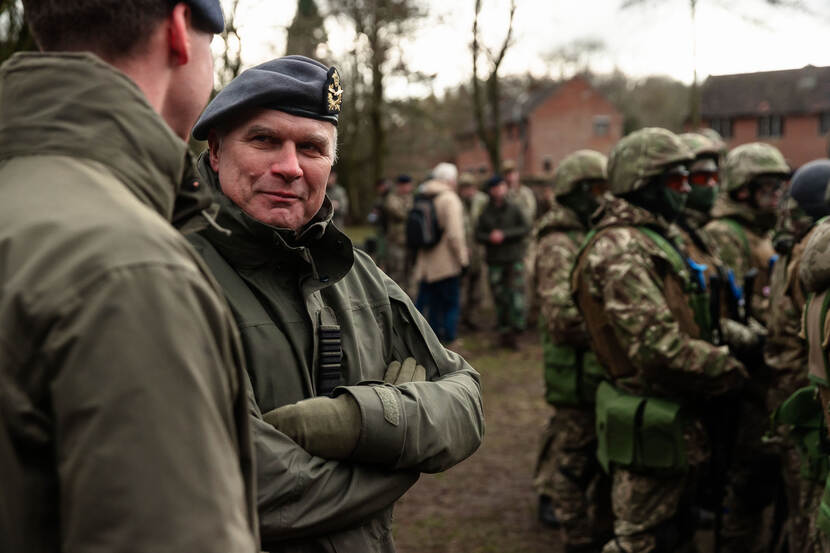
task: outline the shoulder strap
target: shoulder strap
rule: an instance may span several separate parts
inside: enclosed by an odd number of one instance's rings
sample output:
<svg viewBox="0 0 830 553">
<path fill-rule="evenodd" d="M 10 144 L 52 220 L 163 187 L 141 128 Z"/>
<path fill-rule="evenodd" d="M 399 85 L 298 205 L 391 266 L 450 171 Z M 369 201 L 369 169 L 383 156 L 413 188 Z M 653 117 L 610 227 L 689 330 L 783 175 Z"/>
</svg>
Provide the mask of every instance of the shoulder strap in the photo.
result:
<svg viewBox="0 0 830 553">
<path fill-rule="evenodd" d="M 747 259 L 752 259 L 752 254 L 750 244 L 745 230 L 738 222 L 733 219 L 726 217 L 720 219 L 729 226 L 740 238 L 744 248 Z"/>
<path fill-rule="evenodd" d="M 244 312 L 246 319 L 245 323 L 258 322 L 270 322 L 271 318 L 265 309 L 246 283 L 233 268 L 208 240 L 198 235 L 191 238 L 193 244 L 202 256 L 221 287 L 231 308 L 238 315 Z"/>
<path fill-rule="evenodd" d="M 638 226 L 636 228 L 654 242 L 663 253 L 665 253 L 676 274 L 685 280 L 687 280 L 686 266 L 682 257 L 676 248 L 664 237 L 657 232 L 650 228 L 645 226 Z"/>
</svg>

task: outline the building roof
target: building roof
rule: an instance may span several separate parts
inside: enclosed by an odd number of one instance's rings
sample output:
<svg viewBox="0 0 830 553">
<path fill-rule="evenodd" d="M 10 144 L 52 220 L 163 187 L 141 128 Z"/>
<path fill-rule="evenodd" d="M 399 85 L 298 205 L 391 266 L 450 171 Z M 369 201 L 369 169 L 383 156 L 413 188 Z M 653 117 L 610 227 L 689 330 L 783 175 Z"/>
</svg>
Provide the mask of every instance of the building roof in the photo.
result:
<svg viewBox="0 0 830 553">
<path fill-rule="evenodd" d="M 715 76 L 708 77 L 702 86 L 701 113 L 703 118 L 747 116 L 756 116 L 766 114 L 775 114 L 780 115 L 817 113 L 830 110 L 830 67 L 817 67 L 808 65 L 800 69 Z"/>
</svg>

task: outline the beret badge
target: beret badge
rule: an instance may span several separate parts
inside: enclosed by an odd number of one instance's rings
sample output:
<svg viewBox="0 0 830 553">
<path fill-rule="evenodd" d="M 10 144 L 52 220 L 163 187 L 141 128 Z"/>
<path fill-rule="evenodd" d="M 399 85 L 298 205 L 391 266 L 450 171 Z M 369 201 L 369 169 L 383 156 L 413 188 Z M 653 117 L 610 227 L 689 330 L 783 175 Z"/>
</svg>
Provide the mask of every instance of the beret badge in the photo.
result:
<svg viewBox="0 0 830 553">
<path fill-rule="evenodd" d="M 325 93 L 326 109 L 329 114 L 338 114 L 341 110 L 342 98 L 343 90 L 340 83 L 340 76 L 336 68 L 333 67 L 329 69 L 325 89 Z"/>
</svg>

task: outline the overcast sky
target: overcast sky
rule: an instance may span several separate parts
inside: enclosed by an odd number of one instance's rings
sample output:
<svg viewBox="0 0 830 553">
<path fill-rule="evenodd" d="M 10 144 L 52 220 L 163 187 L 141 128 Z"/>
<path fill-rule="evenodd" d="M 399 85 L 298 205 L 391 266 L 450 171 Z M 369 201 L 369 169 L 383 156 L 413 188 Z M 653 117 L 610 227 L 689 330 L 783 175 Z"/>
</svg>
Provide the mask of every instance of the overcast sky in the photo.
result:
<svg viewBox="0 0 830 553">
<path fill-rule="evenodd" d="M 618 68 L 631 75 L 665 74 L 687 82 L 692 80 L 693 60 L 691 43 L 693 32 L 689 11 L 689 0 L 645 0 L 642 6 L 620 10 L 621 0 L 517 0 L 515 23 L 515 42 L 504 61 L 502 73 L 558 74 L 559 70 L 545 62 L 546 53 L 575 39 L 590 37 L 603 40 L 609 48 L 593 58 L 592 69 L 602 72 Z M 821 0 L 803 0 L 808 7 L 821 14 L 767 6 L 765 0 L 698 0 L 696 32 L 698 37 L 697 58 L 698 73 L 701 80 L 710 75 L 797 68 L 807 64 L 830 66 L 830 6 Z M 411 68 L 435 76 L 435 91 L 469 79 L 471 72 L 469 47 L 475 0 L 423 0 L 429 10 L 412 39 L 404 44 L 404 55 Z M 285 53 L 285 29 L 293 19 L 296 0 L 240 0 L 238 20 L 243 43 L 244 66 L 254 65 Z M 497 47 L 506 30 L 509 0 L 483 0 L 481 27 L 485 44 Z M 330 47 L 336 57 L 345 52 L 354 38 L 348 30 L 335 22 L 327 25 Z M 408 89 L 401 83 L 392 83 L 392 95 L 423 94 L 424 88 Z"/>
</svg>

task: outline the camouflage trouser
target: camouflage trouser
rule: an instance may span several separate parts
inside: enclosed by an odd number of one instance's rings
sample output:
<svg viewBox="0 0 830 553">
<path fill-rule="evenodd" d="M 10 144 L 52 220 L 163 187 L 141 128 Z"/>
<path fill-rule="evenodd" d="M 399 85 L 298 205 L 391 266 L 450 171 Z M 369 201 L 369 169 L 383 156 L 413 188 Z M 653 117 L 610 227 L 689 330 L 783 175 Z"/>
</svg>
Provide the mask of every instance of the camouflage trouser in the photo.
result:
<svg viewBox="0 0 830 553">
<path fill-rule="evenodd" d="M 397 244 L 391 242 L 387 242 L 386 255 L 386 272 L 388 276 L 400 286 L 403 290 L 407 291 L 411 288 L 410 279 L 411 273 L 408 261 L 409 257 L 406 246 Z"/>
<path fill-rule="evenodd" d="M 600 532 L 597 522 L 608 514 L 608 479 L 597 462 L 596 453 L 595 410 L 592 404 L 586 408 L 558 407 L 545 430 L 535 474 L 534 485 L 539 495 L 546 495 L 551 497 L 555 514 L 562 526 L 563 542 L 575 546 L 593 544 Z"/>
<path fill-rule="evenodd" d="M 742 400 L 739 407 L 738 428 L 730 467 L 727 472 L 721 535 L 722 553 L 759 553 L 768 550 L 771 533 L 764 521 L 764 510 L 775 501 L 781 469 L 778 457 L 771 447 L 762 442 L 763 435 L 769 427 L 769 420 L 764 409 L 747 400 Z"/>
<path fill-rule="evenodd" d="M 497 317 L 497 328 L 499 332 L 513 332 L 525 330 L 524 265 L 522 260 L 507 264 L 489 265 L 489 280 Z"/>
<path fill-rule="evenodd" d="M 612 506 L 615 518 L 614 527 L 615 537 L 603 546 L 602 553 L 660 553 L 692 551 L 693 524 L 690 518 L 690 508 L 694 503 L 697 484 L 701 470 L 709 456 L 708 444 L 702 426 L 696 423 L 688 426 L 684 435 L 689 466 L 687 471 L 682 473 L 658 471 L 635 471 L 612 465 Z"/>
<path fill-rule="evenodd" d="M 535 271 L 536 263 L 536 242 L 530 239 L 526 245 L 526 252 L 523 260 L 524 266 L 524 280 L 525 304 L 524 308 L 525 312 L 525 320 L 531 322 L 531 326 L 535 326 L 538 315 L 538 306 L 535 293 L 536 287 Z"/>
<path fill-rule="evenodd" d="M 782 474 L 786 487 L 788 510 L 788 517 L 786 525 L 790 553 L 818 553 L 821 549 L 816 531 L 814 514 L 818 510 L 825 483 L 805 479 L 801 474 L 801 457 L 794 445 L 787 445 L 782 454 Z"/>
</svg>

